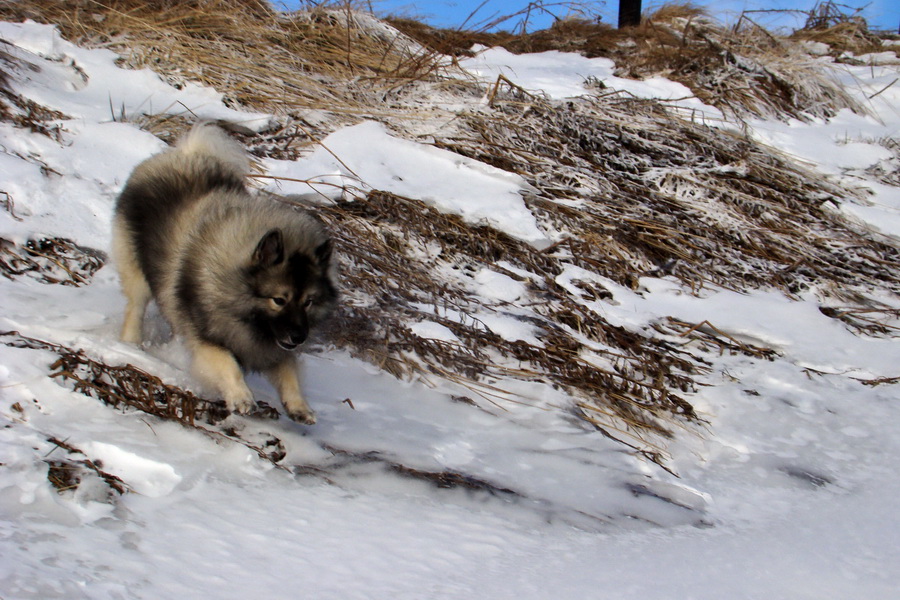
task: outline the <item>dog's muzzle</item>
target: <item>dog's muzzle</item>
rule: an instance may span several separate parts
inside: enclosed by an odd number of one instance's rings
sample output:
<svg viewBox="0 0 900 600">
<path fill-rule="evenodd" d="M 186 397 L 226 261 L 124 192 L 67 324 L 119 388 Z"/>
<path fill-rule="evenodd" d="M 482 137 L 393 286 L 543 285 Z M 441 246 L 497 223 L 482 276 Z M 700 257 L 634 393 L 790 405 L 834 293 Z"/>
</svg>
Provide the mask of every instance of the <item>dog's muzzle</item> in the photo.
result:
<svg viewBox="0 0 900 600">
<path fill-rule="evenodd" d="M 282 349 L 288 351 L 292 351 L 305 341 L 307 336 L 305 332 L 301 333 L 291 334 L 277 340 L 277 345 Z"/>
<path fill-rule="evenodd" d="M 286 341 L 282 340 L 277 340 L 277 345 L 282 349 L 286 351 L 293 351 L 299 344 L 290 343 Z"/>
</svg>

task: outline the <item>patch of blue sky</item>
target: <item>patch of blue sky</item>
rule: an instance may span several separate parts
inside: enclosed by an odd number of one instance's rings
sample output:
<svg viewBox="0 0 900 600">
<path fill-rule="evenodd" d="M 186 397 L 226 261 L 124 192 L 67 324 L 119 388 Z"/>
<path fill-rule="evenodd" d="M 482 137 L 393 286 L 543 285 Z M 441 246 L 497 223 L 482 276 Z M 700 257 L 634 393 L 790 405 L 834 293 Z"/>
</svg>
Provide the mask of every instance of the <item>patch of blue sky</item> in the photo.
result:
<svg viewBox="0 0 900 600">
<path fill-rule="evenodd" d="M 379 16 L 390 15 L 412 17 L 438 27 L 482 29 L 500 20 L 499 29 L 513 30 L 524 26 L 530 31 L 548 27 L 554 19 L 569 16 L 584 16 L 614 25 L 617 20 L 618 2 L 535 0 L 355 0 L 354 4 L 370 9 Z M 744 13 L 758 23 L 772 30 L 788 30 L 803 26 L 808 12 L 819 2 L 811 0 L 693 0 L 694 4 L 706 9 L 715 19 L 727 24 L 734 23 Z M 895 0 L 859 0 L 855 2 L 835 2 L 845 14 L 852 14 L 858 7 L 872 29 L 896 31 L 900 25 L 900 7 Z M 276 6 L 294 8 L 305 3 L 294 0 L 273 1 Z M 644 1 L 643 11 L 650 11 L 664 3 Z"/>
</svg>

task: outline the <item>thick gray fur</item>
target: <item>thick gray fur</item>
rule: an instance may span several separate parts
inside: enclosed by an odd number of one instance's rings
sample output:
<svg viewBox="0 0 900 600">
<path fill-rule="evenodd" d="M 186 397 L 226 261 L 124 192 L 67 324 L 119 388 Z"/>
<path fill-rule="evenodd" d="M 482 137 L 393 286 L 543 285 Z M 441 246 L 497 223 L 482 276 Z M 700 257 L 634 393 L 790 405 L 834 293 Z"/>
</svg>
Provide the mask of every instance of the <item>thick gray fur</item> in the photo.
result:
<svg viewBox="0 0 900 600">
<path fill-rule="evenodd" d="M 244 149 L 216 126 L 201 123 L 174 147 L 143 162 L 134 170 L 118 200 L 113 225 L 113 251 L 127 303 L 122 333 L 122 340 L 140 344 L 142 319 L 150 299 L 155 299 L 176 334 L 184 338 L 193 355 L 194 371 L 203 384 L 222 395 L 230 410 L 245 413 L 254 409 L 253 397 L 243 378 L 243 370 L 263 371 L 277 389 L 287 414 L 298 422 L 315 423 L 315 416 L 302 395 L 294 349 L 307 338 L 309 328 L 327 317 L 337 298 L 330 267 L 331 243 L 322 223 L 309 213 L 273 199 L 249 194 L 245 183 L 250 164 Z"/>
</svg>

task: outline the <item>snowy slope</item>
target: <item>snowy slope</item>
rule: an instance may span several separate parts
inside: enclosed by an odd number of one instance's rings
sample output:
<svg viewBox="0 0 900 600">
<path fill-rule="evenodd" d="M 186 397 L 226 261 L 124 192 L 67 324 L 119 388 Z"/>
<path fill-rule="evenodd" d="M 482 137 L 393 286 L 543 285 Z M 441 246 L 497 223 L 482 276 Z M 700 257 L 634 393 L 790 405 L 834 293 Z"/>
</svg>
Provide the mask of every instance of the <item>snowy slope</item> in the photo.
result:
<svg viewBox="0 0 900 600">
<path fill-rule="evenodd" d="M 455 400 L 467 391 L 445 380 L 402 382 L 335 349 L 306 356 L 306 392 L 320 419 L 312 429 L 283 420 L 232 419 L 229 425 L 249 441 L 275 435 L 285 446 L 281 469 L 212 427 L 209 434 L 137 412 L 112 409 L 47 376 L 56 352 L 0 345 L 0 598 L 24 598 L 674 598 L 896 598 L 900 579 L 900 523 L 894 506 L 900 490 L 897 389 L 900 351 L 895 337 L 862 338 L 821 313 L 812 298 L 789 299 L 770 291 L 744 295 L 713 288 L 693 297 L 668 280 L 646 278 L 640 294 L 604 281 L 615 297 L 600 301 L 610 322 L 638 329 L 666 315 L 692 322 L 708 320 L 741 340 L 778 351 L 774 360 L 741 354 L 716 356 L 703 388 L 689 398 L 708 423 L 705 430 L 681 432 L 668 449 L 675 477 L 571 417 L 566 395 L 539 384 L 520 384 L 517 401 L 500 400 L 490 411 Z M 165 145 L 133 124 L 137 115 L 172 110 L 262 127 L 269 117 L 227 109 L 215 91 L 192 85 L 176 91 L 150 72 L 118 70 L 110 51 L 77 49 L 47 26 L 0 24 L 0 36 L 21 64 L 9 85 L 21 95 L 60 112 L 58 140 L 0 123 L 0 189 L 12 200 L 0 214 L 0 237 L 20 244 L 33 237 L 64 236 L 82 245 L 107 251 L 112 203 L 132 167 Z M 526 184 L 515 174 L 391 136 L 381 125 L 366 123 L 333 134 L 320 149 L 294 162 L 267 161 L 270 174 L 405 193 L 474 222 L 483 220 L 537 246 L 547 241 L 517 194 Z M 0 329 L 71 347 L 111 364 L 131 363 L 174 384 L 193 389 L 185 351 L 155 317 L 150 343 L 139 349 L 116 341 L 123 304 L 112 269 L 106 266 L 84 287 L 49 285 L 29 277 L 0 280 Z M 879 141 L 898 134 L 900 86 L 872 98 L 873 117 L 840 116 L 828 123 L 751 123 L 755 135 L 848 182 L 874 191 L 866 205 L 847 202 L 842 208 L 893 239 L 900 237 L 900 188 L 876 180 L 869 167 L 898 161 Z M 506 77 L 555 96 L 581 93 L 573 73 L 602 77 L 612 66 L 560 54 L 518 58 Z M 121 496 L 91 470 L 76 490 L 59 493 L 48 482 L 48 469 L 61 460 L 89 460 L 129 489 Z M 897 76 L 897 64 L 847 71 L 860 97 L 873 95 Z M 521 296 L 515 281 L 492 270 L 475 277 L 480 294 L 512 303 Z M 657 98 L 683 98 L 683 87 L 656 80 L 628 91 Z M 511 57 L 486 52 L 470 68 L 491 79 Z M 486 325 L 511 338 L 530 335 L 521 321 L 503 319 Z M 412 473 L 465 473 L 470 479 L 445 488 Z M 426 321 L 421 330 L 444 340 L 453 333 Z M 250 383 L 263 399 L 275 396 L 261 378 Z M 487 207 L 473 187 L 505 200 Z M 277 191 L 307 193 L 310 187 L 285 183 Z M 591 276 L 572 269 L 560 281 Z M 900 300 L 885 293 L 880 300 L 900 308 Z"/>
</svg>

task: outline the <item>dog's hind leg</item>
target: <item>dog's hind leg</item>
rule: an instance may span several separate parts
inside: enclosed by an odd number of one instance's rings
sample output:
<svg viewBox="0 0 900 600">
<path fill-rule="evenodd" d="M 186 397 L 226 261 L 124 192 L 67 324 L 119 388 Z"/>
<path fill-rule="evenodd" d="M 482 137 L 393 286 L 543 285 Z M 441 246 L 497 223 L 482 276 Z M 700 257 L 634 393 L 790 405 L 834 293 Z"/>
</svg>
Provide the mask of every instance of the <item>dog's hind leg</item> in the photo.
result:
<svg viewBox="0 0 900 600">
<path fill-rule="evenodd" d="M 300 379 L 297 361 L 292 357 L 283 361 L 278 365 L 265 373 L 278 392 L 283 405 L 289 418 L 300 423 L 311 425 L 316 423 L 316 416 L 303 396 L 300 387 Z"/>
<path fill-rule="evenodd" d="M 136 257 L 130 244 L 125 238 L 122 227 L 117 227 L 114 233 L 113 247 L 122 289 L 127 301 L 120 337 L 125 342 L 139 344 L 142 340 L 142 325 L 146 309 L 152 296 L 150 288 L 140 268 Z"/>
<path fill-rule="evenodd" d="M 232 353 L 221 347 L 200 341 L 195 341 L 190 344 L 193 354 L 193 369 L 196 377 L 207 387 L 217 391 L 222 395 L 230 411 L 245 414 L 253 410 L 256 406 L 252 393 L 246 384 L 240 366 Z"/>
<path fill-rule="evenodd" d="M 127 283 L 123 280 L 123 287 L 127 300 L 124 319 L 120 337 L 124 341 L 129 343 L 140 344 L 142 340 L 142 325 L 147 306 L 151 298 L 151 291 L 146 281 L 141 276 L 140 280 Z"/>
</svg>

